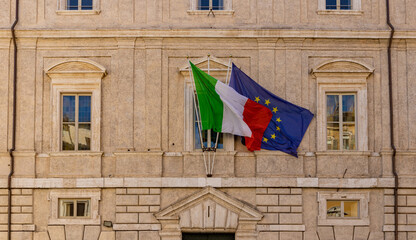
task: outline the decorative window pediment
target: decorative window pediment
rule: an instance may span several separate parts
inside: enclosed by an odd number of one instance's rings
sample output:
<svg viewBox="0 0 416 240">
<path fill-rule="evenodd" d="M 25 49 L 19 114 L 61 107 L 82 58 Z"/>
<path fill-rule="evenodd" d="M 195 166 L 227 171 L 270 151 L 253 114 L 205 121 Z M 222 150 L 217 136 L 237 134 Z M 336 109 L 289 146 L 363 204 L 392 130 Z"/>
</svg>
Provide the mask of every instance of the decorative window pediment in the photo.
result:
<svg viewBox="0 0 416 240">
<path fill-rule="evenodd" d="M 167 239 L 173 236 L 181 236 L 181 231 L 190 232 L 217 232 L 221 231 L 226 232 L 236 232 L 236 237 L 243 234 L 256 235 L 255 225 L 262 219 L 263 215 L 258 211 L 249 205 L 234 198 L 212 187 L 208 187 L 166 208 L 155 214 L 155 216 L 162 224 L 162 229 L 160 234 L 163 240 L 165 235 Z"/>
</svg>

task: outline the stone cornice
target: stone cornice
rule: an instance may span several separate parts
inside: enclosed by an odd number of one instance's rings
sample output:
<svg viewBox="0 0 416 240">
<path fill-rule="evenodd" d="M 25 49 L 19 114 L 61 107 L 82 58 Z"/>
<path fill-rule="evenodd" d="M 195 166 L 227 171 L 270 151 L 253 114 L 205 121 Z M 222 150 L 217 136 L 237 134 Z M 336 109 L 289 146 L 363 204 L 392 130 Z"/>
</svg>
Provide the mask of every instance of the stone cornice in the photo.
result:
<svg viewBox="0 0 416 240">
<path fill-rule="evenodd" d="M 394 178 L 319 178 L 273 177 L 260 177 L 240 178 L 236 177 L 228 178 L 199 178 L 165 177 L 143 178 L 129 178 L 124 178 L 13 178 L 12 185 L 13 188 L 108 188 L 131 187 L 173 188 L 193 187 L 200 188 L 209 186 L 216 187 L 272 187 L 327 188 L 359 188 L 363 189 L 378 188 L 394 188 Z M 405 188 L 410 187 L 414 187 L 416 183 L 416 178 L 407 178 L 401 177 L 399 181 L 400 187 Z M 7 177 L 0 179 L 0 188 L 6 188 L 7 184 Z"/>
</svg>

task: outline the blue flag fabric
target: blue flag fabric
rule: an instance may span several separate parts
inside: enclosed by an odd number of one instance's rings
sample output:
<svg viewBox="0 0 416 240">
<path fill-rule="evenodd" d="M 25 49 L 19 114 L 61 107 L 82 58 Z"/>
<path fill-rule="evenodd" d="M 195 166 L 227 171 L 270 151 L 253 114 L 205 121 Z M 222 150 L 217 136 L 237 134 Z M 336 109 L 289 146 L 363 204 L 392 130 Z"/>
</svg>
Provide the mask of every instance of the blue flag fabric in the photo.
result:
<svg viewBox="0 0 416 240">
<path fill-rule="evenodd" d="M 269 108 L 272 112 L 273 116 L 263 136 L 261 147 L 262 149 L 273 150 L 279 150 L 293 156 L 297 157 L 297 150 L 308 127 L 314 115 L 308 110 L 298 106 L 278 97 L 261 86 L 253 80 L 238 68 L 233 63 L 230 84 L 237 92 Z"/>
</svg>

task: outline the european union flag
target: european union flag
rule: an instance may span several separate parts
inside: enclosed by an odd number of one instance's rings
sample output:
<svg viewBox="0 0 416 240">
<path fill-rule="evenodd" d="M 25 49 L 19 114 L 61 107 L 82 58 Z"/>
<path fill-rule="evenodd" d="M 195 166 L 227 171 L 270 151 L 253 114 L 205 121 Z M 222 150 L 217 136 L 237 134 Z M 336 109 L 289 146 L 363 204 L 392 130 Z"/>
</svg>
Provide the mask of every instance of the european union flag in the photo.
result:
<svg viewBox="0 0 416 240">
<path fill-rule="evenodd" d="M 239 93 L 269 108 L 272 112 L 273 116 L 263 136 L 261 147 L 262 149 L 273 150 L 279 150 L 294 156 L 297 157 L 297 150 L 308 127 L 314 115 L 308 110 L 298 106 L 278 97 L 261 86 L 249 77 L 233 64 L 231 76 L 230 85 L 233 88 Z"/>
</svg>

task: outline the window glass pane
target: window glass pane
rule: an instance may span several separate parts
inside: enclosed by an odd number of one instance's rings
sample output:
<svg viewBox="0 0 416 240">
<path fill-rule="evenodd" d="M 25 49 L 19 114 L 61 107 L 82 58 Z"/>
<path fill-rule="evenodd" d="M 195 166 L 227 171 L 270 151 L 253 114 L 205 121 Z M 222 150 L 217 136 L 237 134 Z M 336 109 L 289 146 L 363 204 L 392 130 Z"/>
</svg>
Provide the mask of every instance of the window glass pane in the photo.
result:
<svg viewBox="0 0 416 240">
<path fill-rule="evenodd" d="M 343 10 L 351 10 L 351 0 L 340 0 L 340 9 Z"/>
<path fill-rule="evenodd" d="M 65 123 L 62 126 L 62 150 L 75 150 L 75 145 L 74 141 L 76 140 L 75 134 L 76 136 L 75 128 L 75 124 L 71 124 Z"/>
<path fill-rule="evenodd" d="M 67 10 L 78 10 L 78 0 L 67 0 Z"/>
<path fill-rule="evenodd" d="M 359 201 L 344 201 L 344 217 L 353 217 L 357 218 L 359 215 Z"/>
<path fill-rule="evenodd" d="M 339 150 L 339 124 L 337 123 L 328 123 L 327 126 L 327 149 L 330 150 Z"/>
<path fill-rule="evenodd" d="M 60 217 L 69 217 L 74 216 L 74 202 L 70 200 L 60 200 Z"/>
<path fill-rule="evenodd" d="M 79 96 L 79 122 L 91 122 L 91 96 Z"/>
<path fill-rule="evenodd" d="M 78 129 L 79 127 L 78 138 L 78 150 L 90 150 L 91 142 L 91 124 L 79 124 Z"/>
<path fill-rule="evenodd" d="M 81 9 L 84 10 L 91 10 L 93 9 L 92 2 L 93 4 L 92 0 L 82 0 L 82 2 Z"/>
<path fill-rule="evenodd" d="M 343 95 L 342 98 L 342 108 L 343 122 L 355 122 L 355 95 Z"/>
<path fill-rule="evenodd" d="M 215 10 L 223 10 L 223 0 L 212 0 L 212 9 Z"/>
<path fill-rule="evenodd" d="M 63 122 L 75 122 L 75 96 L 63 96 L 63 100 L 62 119 Z"/>
<path fill-rule="evenodd" d="M 341 217 L 341 201 L 337 201 L 329 200 L 327 202 L 327 216 L 330 217 Z"/>
<path fill-rule="evenodd" d="M 211 131 L 211 147 L 215 147 L 216 140 L 217 136 L 217 132 L 216 132 L 212 130 Z M 218 149 L 222 149 L 223 147 L 223 134 L 219 133 L 218 136 L 217 150 Z"/>
<path fill-rule="evenodd" d="M 77 216 L 84 217 L 89 216 L 89 201 L 87 200 L 78 200 L 77 203 Z"/>
<path fill-rule="evenodd" d="M 209 10 L 209 0 L 198 0 L 198 10 Z"/>
<path fill-rule="evenodd" d="M 326 106 L 327 110 L 327 121 L 330 122 L 338 122 L 339 120 L 339 95 L 327 95 L 327 102 Z"/>
<path fill-rule="evenodd" d="M 344 150 L 355 150 L 355 145 L 356 147 L 355 140 L 355 124 L 344 124 L 343 127 L 343 146 Z"/>
<path fill-rule="evenodd" d="M 335 9 L 336 11 L 337 7 L 336 4 L 336 0 L 326 0 L 326 9 L 329 10 L 333 10 Z"/>
</svg>

